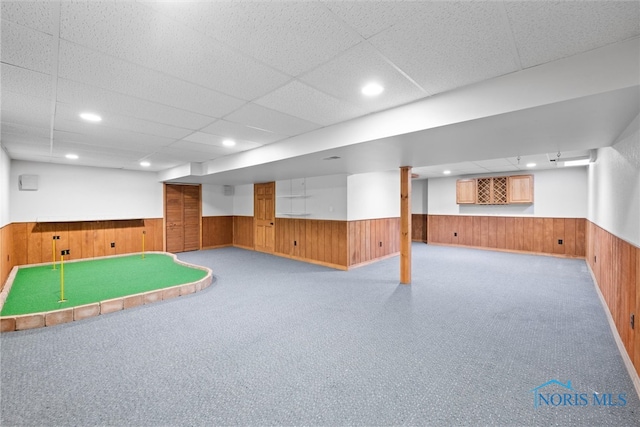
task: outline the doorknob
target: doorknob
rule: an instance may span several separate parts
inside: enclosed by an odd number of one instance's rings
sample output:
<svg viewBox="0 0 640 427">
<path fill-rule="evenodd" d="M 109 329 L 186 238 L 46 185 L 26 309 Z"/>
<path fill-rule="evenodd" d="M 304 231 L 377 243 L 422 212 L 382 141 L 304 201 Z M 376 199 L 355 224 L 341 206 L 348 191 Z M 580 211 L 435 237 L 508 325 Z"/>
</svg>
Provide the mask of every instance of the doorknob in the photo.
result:
<svg viewBox="0 0 640 427">
<path fill-rule="evenodd" d="M 272 223 L 271 221 L 270 225 L 274 225 L 273 221 Z"/>
</svg>

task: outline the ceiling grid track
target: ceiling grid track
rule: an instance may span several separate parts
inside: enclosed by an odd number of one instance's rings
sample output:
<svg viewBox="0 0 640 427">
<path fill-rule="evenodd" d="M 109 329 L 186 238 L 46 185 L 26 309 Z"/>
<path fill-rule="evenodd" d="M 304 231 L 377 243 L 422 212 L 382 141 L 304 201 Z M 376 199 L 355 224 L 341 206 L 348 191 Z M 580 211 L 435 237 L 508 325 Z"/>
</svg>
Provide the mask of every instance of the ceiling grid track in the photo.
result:
<svg viewBox="0 0 640 427">
<path fill-rule="evenodd" d="M 51 161 L 53 157 L 54 139 L 54 133 L 56 112 L 58 79 L 59 67 L 60 28 L 61 10 L 60 3 L 54 1 L 53 5 L 54 23 L 54 30 L 52 36 L 51 69 L 51 106 L 50 129 L 50 151 L 49 155 Z"/>
<path fill-rule="evenodd" d="M 504 20 L 509 31 L 511 44 L 510 44 L 513 50 L 513 55 L 517 65 L 519 71 L 523 70 L 520 54 L 513 30 L 513 27 L 507 11 L 506 8 L 505 1 L 500 1 L 500 9 L 502 13 Z"/>
</svg>

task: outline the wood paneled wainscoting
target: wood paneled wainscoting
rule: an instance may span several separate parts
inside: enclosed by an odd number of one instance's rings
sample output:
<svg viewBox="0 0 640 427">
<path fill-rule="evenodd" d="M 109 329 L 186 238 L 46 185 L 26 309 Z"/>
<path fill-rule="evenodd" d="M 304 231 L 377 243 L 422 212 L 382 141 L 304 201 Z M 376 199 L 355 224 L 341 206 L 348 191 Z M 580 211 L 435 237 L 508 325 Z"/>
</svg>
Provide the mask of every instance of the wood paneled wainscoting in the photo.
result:
<svg viewBox="0 0 640 427">
<path fill-rule="evenodd" d="M 252 216 L 233 216 L 233 246 L 253 250 L 254 248 L 254 220 Z"/>
<path fill-rule="evenodd" d="M 412 241 L 427 242 L 427 224 L 428 214 L 412 214 Z"/>
<path fill-rule="evenodd" d="M 0 291 L 4 286 L 5 282 L 12 269 L 16 264 L 15 258 L 16 259 L 13 246 L 13 224 L 8 224 L 1 228 L 0 229 Z"/>
<path fill-rule="evenodd" d="M 276 218 L 276 241 L 275 254 L 291 258 L 344 270 L 399 254 L 400 226 L 400 218 L 389 218 L 352 221 L 286 218 Z"/>
<path fill-rule="evenodd" d="M 400 248 L 400 218 L 384 218 L 380 219 L 372 219 L 353 221 L 348 222 L 348 240 L 349 244 L 348 248 L 349 252 L 348 266 L 351 267 L 362 265 L 399 254 Z"/>
<path fill-rule="evenodd" d="M 163 251 L 163 221 L 161 217 L 151 219 L 65 222 L 31 223 L 12 223 L 15 265 L 33 264 L 51 262 L 53 258 L 52 247 L 53 236 L 61 237 L 56 242 L 56 260 L 59 260 L 59 250 L 70 249 L 69 259 L 81 259 L 138 252 L 142 251 L 143 231 L 146 251 Z"/>
<path fill-rule="evenodd" d="M 476 216 L 440 215 L 428 215 L 428 242 L 435 244 L 445 244 L 521 252 L 526 252 L 571 257 L 585 257 L 585 234 L 586 220 L 582 218 L 555 218 L 521 217 Z"/>
<path fill-rule="evenodd" d="M 203 249 L 209 249 L 233 245 L 234 241 L 234 216 L 210 216 L 202 218 L 202 243 Z"/>
<path fill-rule="evenodd" d="M 640 249 L 588 221 L 587 226 L 587 250 L 586 259 L 591 269 L 597 285 L 608 308 L 623 345 L 636 371 L 640 376 Z M 632 329 L 631 320 L 633 314 L 634 326 Z M 637 383 L 636 388 L 640 387 Z"/>
<path fill-rule="evenodd" d="M 312 263 L 343 269 L 347 268 L 347 221 L 286 218 L 276 218 L 275 254 Z"/>
</svg>

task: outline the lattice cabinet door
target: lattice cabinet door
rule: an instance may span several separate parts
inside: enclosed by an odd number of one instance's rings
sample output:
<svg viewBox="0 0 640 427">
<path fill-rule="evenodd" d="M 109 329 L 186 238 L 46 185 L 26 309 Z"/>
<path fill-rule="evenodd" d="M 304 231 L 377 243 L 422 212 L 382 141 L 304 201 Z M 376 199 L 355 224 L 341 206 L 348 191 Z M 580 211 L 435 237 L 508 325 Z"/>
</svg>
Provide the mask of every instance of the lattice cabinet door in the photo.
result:
<svg viewBox="0 0 640 427">
<path fill-rule="evenodd" d="M 508 181 L 507 177 L 493 177 L 492 180 L 492 199 L 491 204 L 508 204 Z"/>
<path fill-rule="evenodd" d="M 477 178 L 477 204 L 492 204 L 492 178 Z"/>
</svg>

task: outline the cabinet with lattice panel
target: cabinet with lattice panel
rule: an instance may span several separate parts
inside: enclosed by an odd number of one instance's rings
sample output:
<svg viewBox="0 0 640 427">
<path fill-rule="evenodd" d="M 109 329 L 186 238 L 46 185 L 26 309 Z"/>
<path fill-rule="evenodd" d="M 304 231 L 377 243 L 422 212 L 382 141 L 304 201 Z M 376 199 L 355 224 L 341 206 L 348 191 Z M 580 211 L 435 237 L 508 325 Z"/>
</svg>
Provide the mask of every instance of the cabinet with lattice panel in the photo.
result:
<svg viewBox="0 0 640 427">
<path fill-rule="evenodd" d="M 486 178 L 477 178 L 477 204 L 508 204 L 508 181 L 507 177 L 488 177 Z"/>
</svg>

